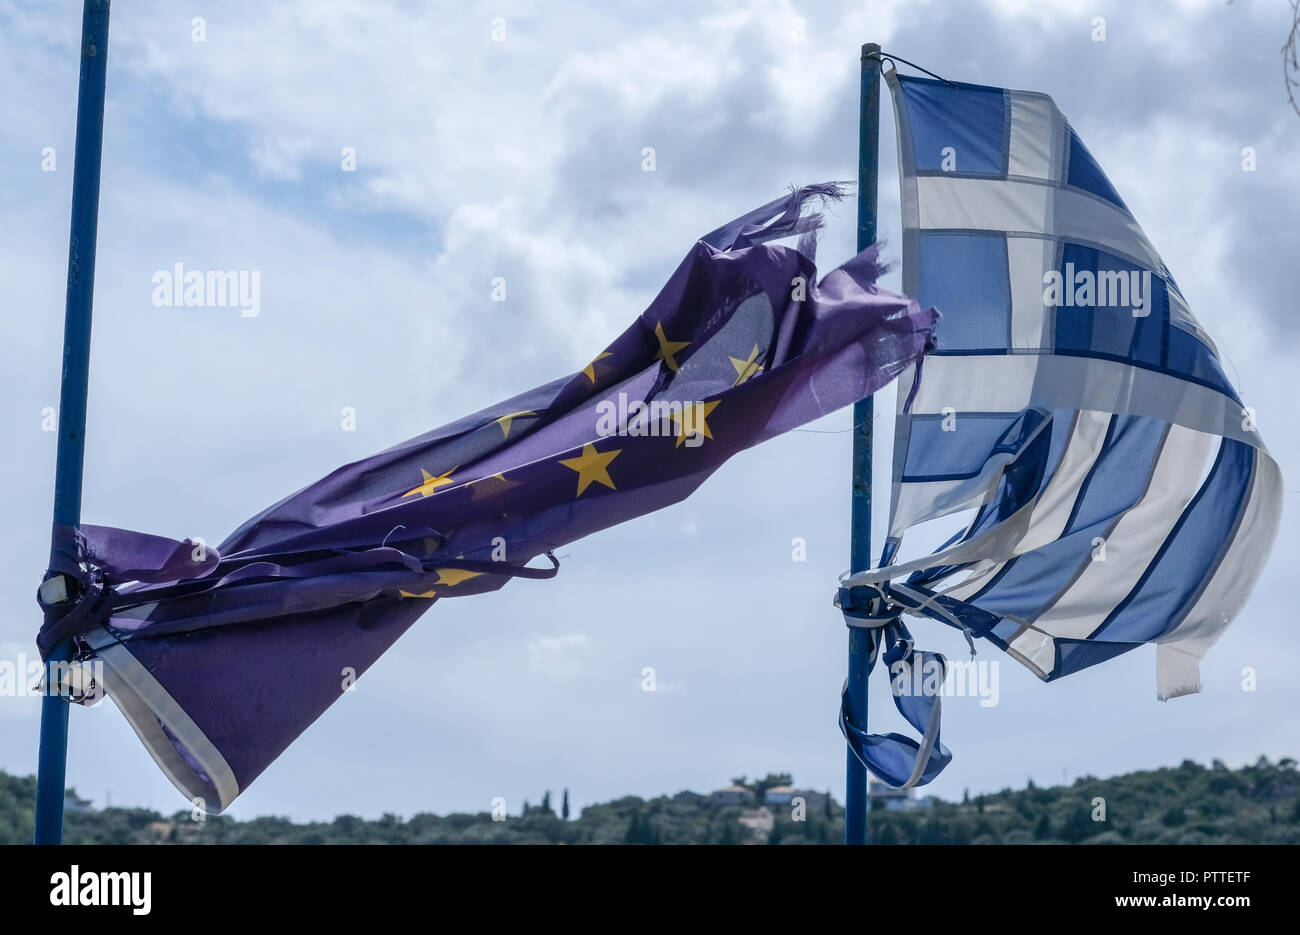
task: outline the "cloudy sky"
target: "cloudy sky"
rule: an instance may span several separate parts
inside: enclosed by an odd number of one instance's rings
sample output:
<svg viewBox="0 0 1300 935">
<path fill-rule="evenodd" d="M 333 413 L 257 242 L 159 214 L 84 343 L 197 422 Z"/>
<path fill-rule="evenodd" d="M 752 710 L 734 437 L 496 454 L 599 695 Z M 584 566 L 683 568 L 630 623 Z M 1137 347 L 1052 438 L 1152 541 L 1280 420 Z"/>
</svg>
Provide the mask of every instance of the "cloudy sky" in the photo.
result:
<svg viewBox="0 0 1300 935">
<path fill-rule="evenodd" d="M 1223 353 L 1294 493 L 1300 485 L 1295 386 L 1294 268 L 1300 199 L 1300 120 L 1285 100 L 1279 51 L 1290 23 L 1286 0 L 1124 2 L 663 2 L 577 4 L 316 0 L 190 4 L 137 1 L 113 9 L 83 518 L 90 522 L 217 542 L 247 517 L 333 468 L 582 366 L 639 313 L 697 236 L 798 183 L 855 177 L 859 44 L 873 40 L 952 79 L 1050 92 L 1138 217 Z M 716 787 L 737 775 L 790 770 L 799 784 L 843 793 L 844 756 L 836 722 L 846 635 L 829 599 L 848 558 L 849 411 L 736 457 L 687 502 L 564 548 L 560 576 L 439 605 L 238 799 L 234 816 L 479 810 L 569 788 L 575 803 Z M 1203 664 L 1203 694 L 1157 703 L 1150 647 L 1047 686 L 1010 661 L 1000 668 L 999 705 L 962 697 L 945 702 L 944 739 L 957 758 L 932 789 L 945 797 L 1214 758 L 1233 764 L 1300 753 L 1294 497 L 1289 495 L 1277 548 L 1244 612 Z M 81 3 L 0 0 L 0 280 L 4 285 L 0 484 L 0 659 L 34 654 L 35 593 L 46 560 L 56 435 L 42 430 L 42 409 L 57 406 Z M 72 712 L 68 783 L 95 801 L 173 809 L 185 806 L 111 703 Z M 260 270 L 262 311 L 155 307 L 151 276 L 180 262 L 188 268 Z M 0 697 L 0 769 L 25 775 L 35 768 L 39 704 L 36 698 Z M 880 229 L 896 243 L 899 225 L 891 111 L 885 108 Z M 830 216 L 818 259 L 826 271 L 853 253 L 852 203 Z M 962 637 L 938 624 L 916 624 L 919 644 L 965 658 Z M 873 727 L 896 727 L 884 678 L 875 679 Z M 494 277 L 506 279 L 507 302 L 490 301 Z M 640 690 L 645 666 L 655 668 L 658 692 Z M 806 539 L 807 561 L 791 561 L 793 538 Z M 356 409 L 356 432 L 341 430 L 344 406 Z M 1242 171 L 1242 148 L 1255 149 L 1257 171 Z M 1258 672 L 1257 691 L 1241 690 L 1246 666 Z M 655 148 L 655 172 L 643 171 L 643 148 Z"/>
</svg>

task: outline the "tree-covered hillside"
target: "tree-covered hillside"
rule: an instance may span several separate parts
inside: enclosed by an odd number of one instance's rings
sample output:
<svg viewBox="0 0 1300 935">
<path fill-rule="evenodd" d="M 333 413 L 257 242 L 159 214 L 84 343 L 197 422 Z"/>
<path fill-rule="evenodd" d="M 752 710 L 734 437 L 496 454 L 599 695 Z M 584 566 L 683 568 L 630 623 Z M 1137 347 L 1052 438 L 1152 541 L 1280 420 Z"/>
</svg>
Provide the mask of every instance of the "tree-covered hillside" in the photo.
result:
<svg viewBox="0 0 1300 935">
<path fill-rule="evenodd" d="M 567 789 L 558 815 L 547 792 L 542 803 L 519 814 L 417 814 L 405 820 L 391 814 L 373 822 L 345 814 L 329 822 L 296 823 L 275 816 L 242 821 L 219 817 L 196 822 L 187 811 L 167 816 L 145 809 L 117 808 L 69 810 L 65 822 L 66 843 L 299 844 L 370 843 L 445 844 L 831 844 L 843 839 L 843 811 L 833 800 L 816 794 L 768 807 L 724 804 L 725 796 L 685 792 L 646 800 L 631 796 L 585 807 L 579 817 L 568 819 Z M 1103 779 L 1084 777 L 1068 786 L 1003 791 L 955 803 L 932 799 L 897 799 L 893 809 L 878 803 L 870 815 L 872 840 L 877 843 L 1155 843 L 1159 844 L 1300 843 L 1300 775 L 1292 758 L 1273 764 L 1262 758 L 1257 764 L 1233 771 L 1217 762 L 1208 768 L 1195 763 Z M 0 774 L 0 843 L 17 844 L 31 841 L 36 780 Z M 789 787 L 789 775 L 774 774 L 757 781 L 733 780 L 732 795 L 762 803 L 772 789 Z"/>
</svg>

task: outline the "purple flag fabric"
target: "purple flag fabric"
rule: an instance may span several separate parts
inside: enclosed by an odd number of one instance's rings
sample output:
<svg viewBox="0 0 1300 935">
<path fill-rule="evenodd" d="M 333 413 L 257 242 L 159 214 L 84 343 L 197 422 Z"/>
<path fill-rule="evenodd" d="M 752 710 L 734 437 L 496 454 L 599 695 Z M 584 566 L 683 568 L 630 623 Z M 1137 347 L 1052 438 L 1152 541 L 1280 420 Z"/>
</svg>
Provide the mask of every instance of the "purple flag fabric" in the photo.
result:
<svg viewBox="0 0 1300 935">
<path fill-rule="evenodd" d="M 581 370 L 342 468 L 250 519 L 216 548 L 93 525 L 61 529 L 54 570 L 76 581 L 76 600 L 45 607 L 46 621 L 37 639 L 43 655 L 62 639 L 74 639 L 77 659 L 99 662 L 106 689 L 175 786 L 209 812 L 220 812 L 343 693 L 346 673 L 362 673 L 438 600 L 496 590 L 513 577 L 548 578 L 558 569 L 550 550 L 596 531 L 680 501 L 732 454 L 867 396 L 919 361 L 932 346 L 937 313 L 875 286 L 879 271 L 873 247 L 818 280 L 811 248 L 821 217 L 807 208 L 819 198 L 839 198 L 836 185 L 795 190 L 700 239 L 643 315 Z M 799 250 L 769 242 L 797 234 Z"/>
</svg>

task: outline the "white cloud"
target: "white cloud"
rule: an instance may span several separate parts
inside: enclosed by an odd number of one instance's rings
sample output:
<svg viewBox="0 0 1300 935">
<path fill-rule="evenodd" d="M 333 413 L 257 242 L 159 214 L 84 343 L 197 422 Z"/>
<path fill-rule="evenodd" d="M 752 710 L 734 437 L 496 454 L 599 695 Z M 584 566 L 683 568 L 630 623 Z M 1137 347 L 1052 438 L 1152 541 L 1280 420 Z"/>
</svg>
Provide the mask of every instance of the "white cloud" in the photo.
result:
<svg viewBox="0 0 1300 935">
<path fill-rule="evenodd" d="M 559 636 L 535 636 L 528 641 L 527 648 L 530 670 L 549 679 L 567 680 L 582 676 L 585 661 L 590 654 L 591 647 L 589 638 L 584 633 L 572 633 Z"/>
</svg>

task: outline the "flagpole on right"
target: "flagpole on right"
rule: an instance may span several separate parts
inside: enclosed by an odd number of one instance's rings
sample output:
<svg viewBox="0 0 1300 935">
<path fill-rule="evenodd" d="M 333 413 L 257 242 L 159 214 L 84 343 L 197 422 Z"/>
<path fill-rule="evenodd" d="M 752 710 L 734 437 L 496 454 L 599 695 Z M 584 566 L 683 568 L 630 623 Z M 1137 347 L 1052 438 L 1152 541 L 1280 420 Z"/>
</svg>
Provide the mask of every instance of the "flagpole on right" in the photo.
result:
<svg viewBox="0 0 1300 935">
<path fill-rule="evenodd" d="M 863 250 L 875 243 L 877 234 L 880 45 L 869 43 L 862 45 L 858 185 L 857 250 Z M 872 396 L 855 403 L 853 414 L 851 541 L 850 572 L 871 568 L 871 511 L 872 453 L 874 408 Z M 861 627 L 849 627 L 847 713 L 852 723 L 866 725 L 868 700 L 867 689 L 871 663 L 871 632 Z M 845 845 L 867 845 L 868 779 L 865 767 L 849 746 L 847 753 L 845 813 Z"/>
</svg>

